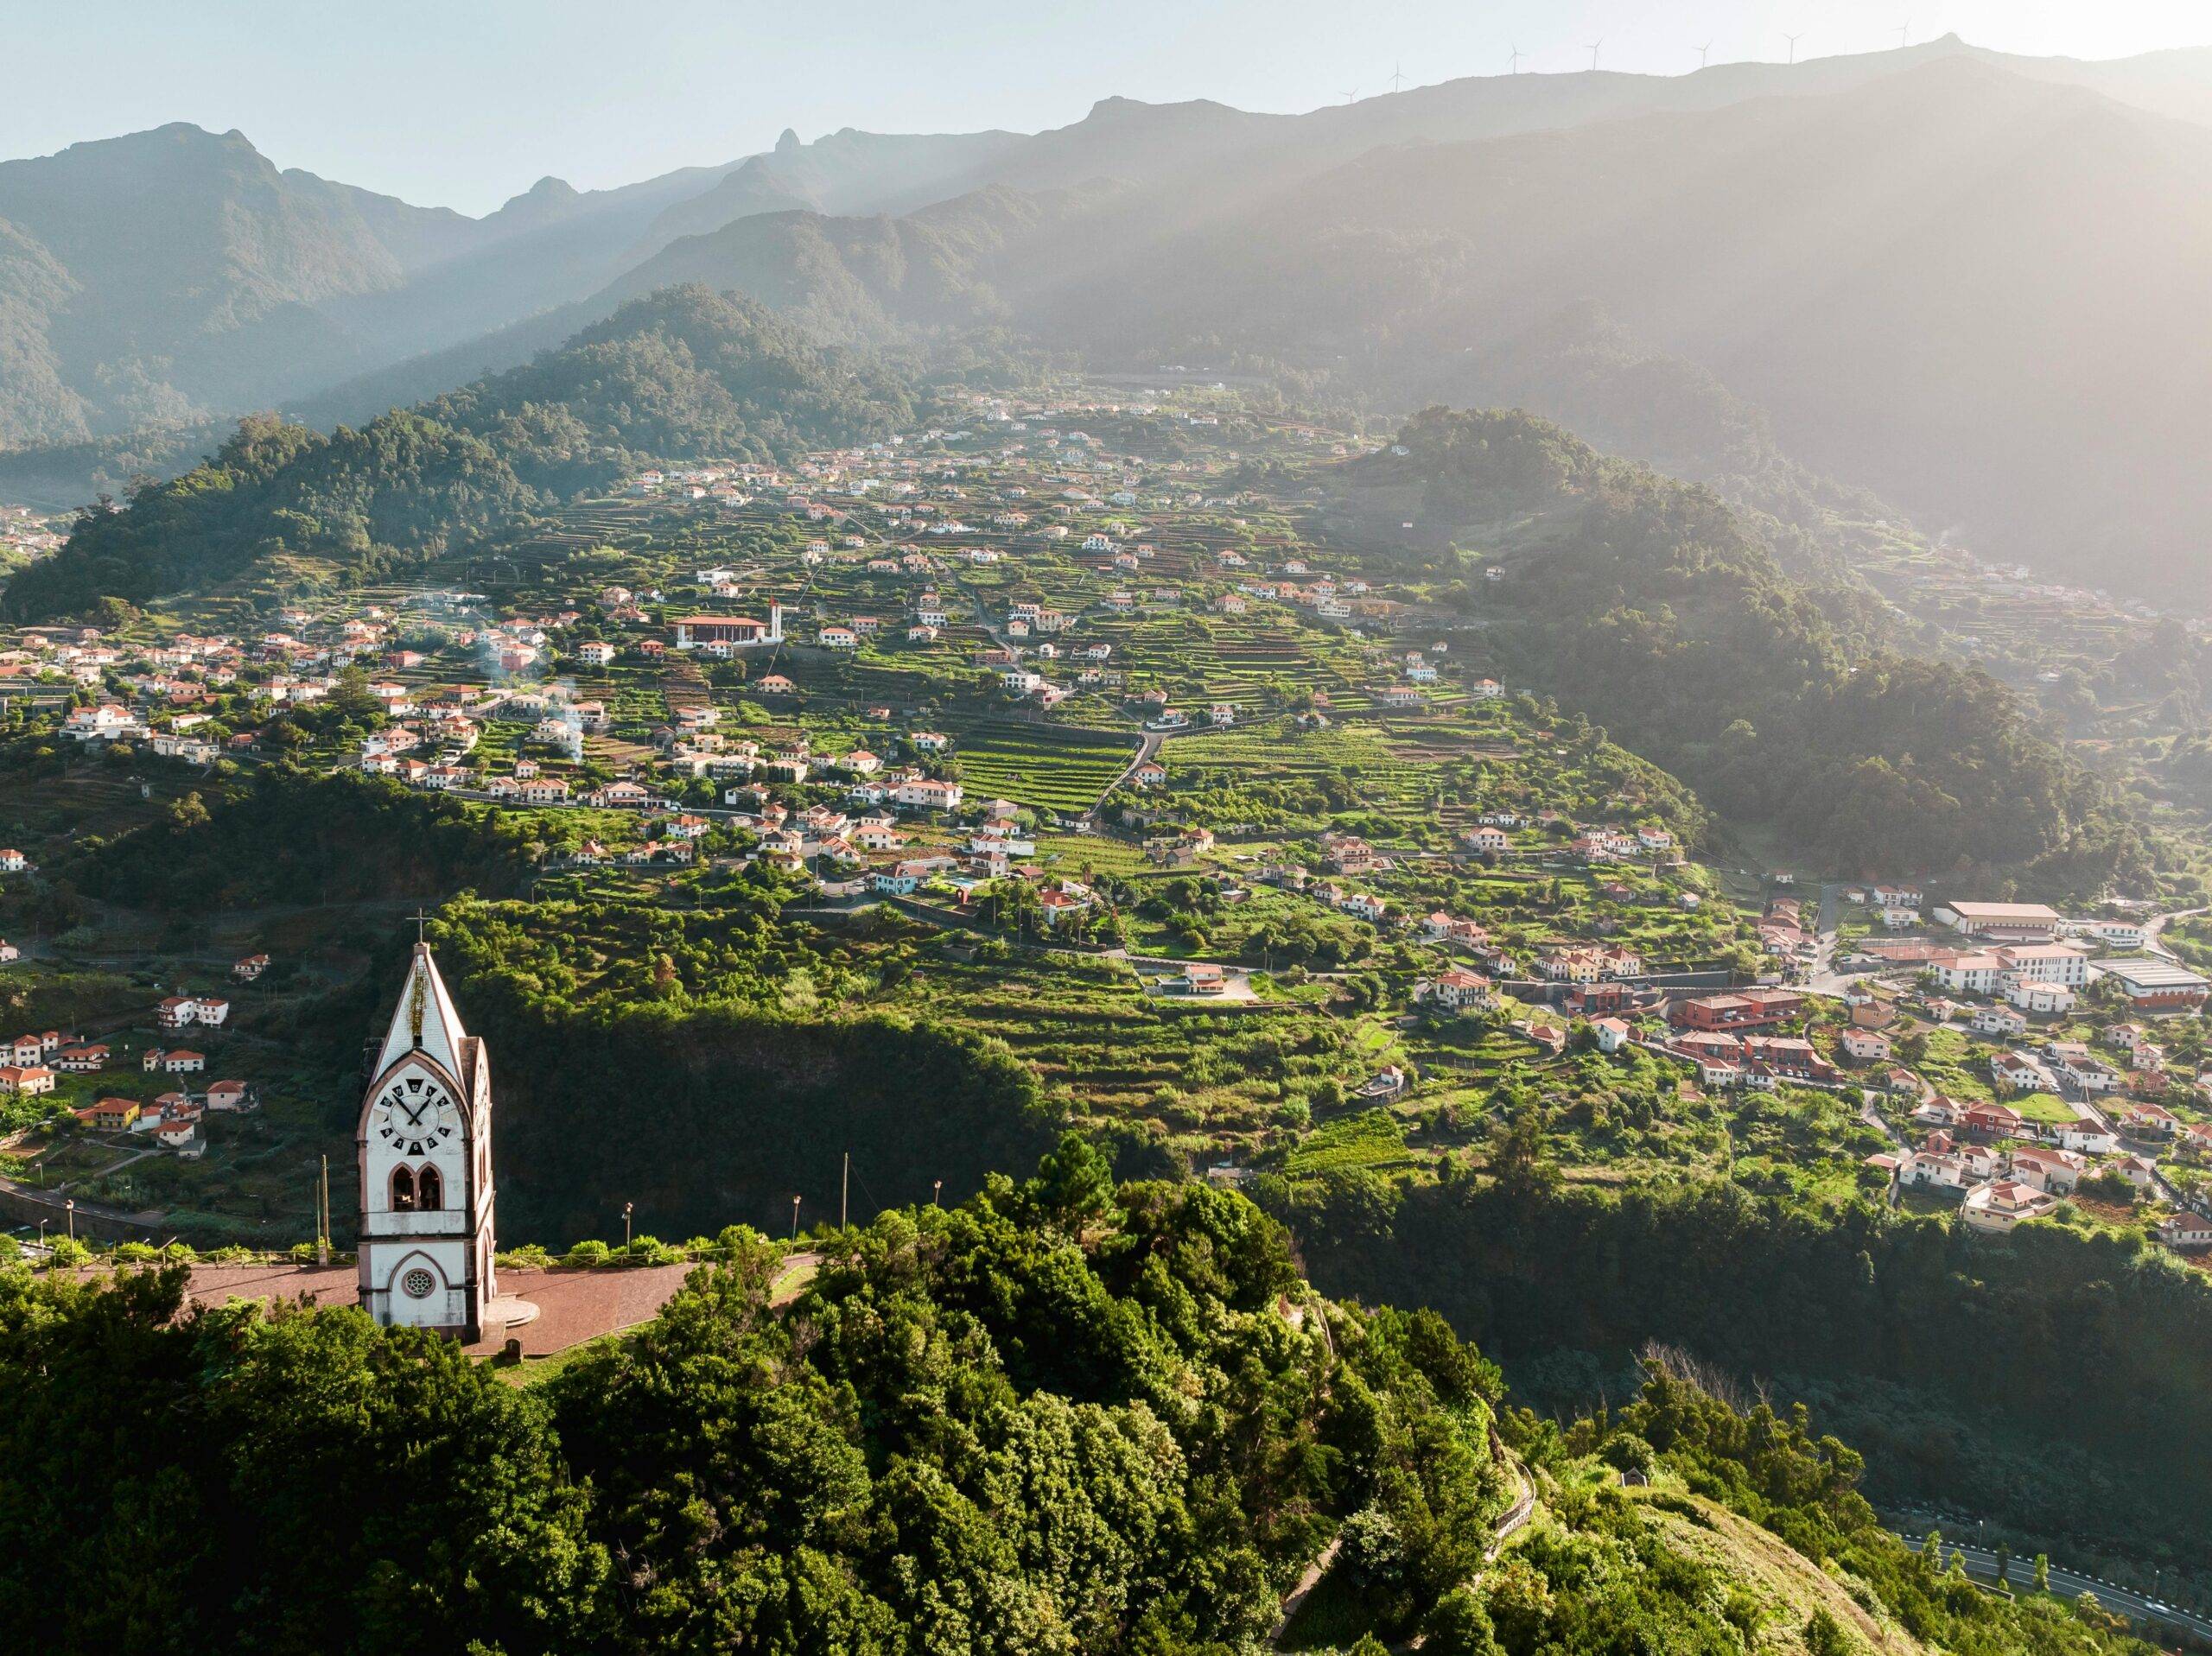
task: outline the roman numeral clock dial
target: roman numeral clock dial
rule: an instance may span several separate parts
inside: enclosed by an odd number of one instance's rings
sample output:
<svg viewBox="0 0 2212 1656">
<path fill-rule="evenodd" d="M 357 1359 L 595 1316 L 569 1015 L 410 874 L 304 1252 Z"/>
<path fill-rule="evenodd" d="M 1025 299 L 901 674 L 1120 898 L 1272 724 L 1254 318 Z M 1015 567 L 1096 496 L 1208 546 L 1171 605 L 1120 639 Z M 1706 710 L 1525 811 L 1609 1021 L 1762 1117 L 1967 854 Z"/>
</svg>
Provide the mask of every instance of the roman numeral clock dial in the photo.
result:
<svg viewBox="0 0 2212 1656">
<path fill-rule="evenodd" d="M 419 1156 L 456 1140 L 461 1121 L 459 1112 L 442 1088 L 420 1075 L 398 1078 L 382 1094 L 371 1113 L 370 1126 L 380 1141 L 402 1155 Z"/>
</svg>

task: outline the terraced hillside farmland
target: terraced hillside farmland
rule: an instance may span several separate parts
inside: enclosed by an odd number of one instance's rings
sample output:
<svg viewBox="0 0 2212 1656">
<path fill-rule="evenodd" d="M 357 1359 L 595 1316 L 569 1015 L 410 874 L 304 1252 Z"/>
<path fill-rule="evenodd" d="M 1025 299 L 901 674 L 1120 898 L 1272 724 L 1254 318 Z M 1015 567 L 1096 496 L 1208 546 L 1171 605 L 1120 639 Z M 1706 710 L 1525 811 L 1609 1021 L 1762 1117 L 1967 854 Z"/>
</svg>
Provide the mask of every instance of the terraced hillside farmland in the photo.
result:
<svg viewBox="0 0 2212 1656">
<path fill-rule="evenodd" d="M 972 798 L 1002 796 L 1034 809 L 1071 816 L 1084 815 L 1126 768 L 1137 748 L 1135 734 L 1064 725 L 988 720 L 957 727 L 957 758 L 963 784 Z"/>
</svg>

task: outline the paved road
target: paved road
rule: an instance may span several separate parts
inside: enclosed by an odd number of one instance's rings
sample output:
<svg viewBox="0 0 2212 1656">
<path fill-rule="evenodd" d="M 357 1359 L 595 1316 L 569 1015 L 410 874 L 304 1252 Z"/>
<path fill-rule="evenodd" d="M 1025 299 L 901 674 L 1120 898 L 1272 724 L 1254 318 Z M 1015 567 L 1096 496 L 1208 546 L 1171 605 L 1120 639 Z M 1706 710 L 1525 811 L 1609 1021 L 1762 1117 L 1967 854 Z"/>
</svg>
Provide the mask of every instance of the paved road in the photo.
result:
<svg viewBox="0 0 2212 1656">
<path fill-rule="evenodd" d="M 1164 739 L 1163 733 L 1147 731 L 1142 733 L 1140 746 L 1122 773 L 1106 788 L 1081 820 L 1096 827 L 1106 799 L 1116 790 L 1126 785 L 1137 768 L 1157 756 Z"/>
<path fill-rule="evenodd" d="M 2212 1639 L 2212 1621 L 2169 1606 L 2103 1581 L 2053 1567 L 2049 1570 L 2049 1580 L 2052 1591 L 2073 1598 L 2086 1591 L 2094 1594 L 2101 1606 L 2133 1619 L 2155 1620 L 2207 1639 Z M 1995 1577 L 1997 1561 L 1993 1551 L 1945 1541 L 1945 1563 L 1954 1552 L 1963 1554 L 1967 1568 L 1986 1577 Z M 2006 1580 L 2022 1585 L 2033 1585 L 2033 1560 L 2014 1558 L 2008 1562 Z M 1923 1539 L 1901 1536 L 1909 1549 L 1920 1551 Z"/>
<path fill-rule="evenodd" d="M 2168 923 L 2175 920 L 2190 917 L 2207 911 L 2201 908 L 2161 913 L 2146 923 L 2145 929 L 2145 946 L 2147 952 L 2172 961 L 2177 958 L 2160 942 L 2160 936 Z"/>
<path fill-rule="evenodd" d="M 1839 974 L 1834 970 L 1842 885 L 1825 882 L 1821 887 L 1815 940 L 1815 954 L 1805 978 L 1805 987 L 1809 993 L 1828 996 L 1840 996 L 1856 979 L 1847 974 Z"/>
</svg>

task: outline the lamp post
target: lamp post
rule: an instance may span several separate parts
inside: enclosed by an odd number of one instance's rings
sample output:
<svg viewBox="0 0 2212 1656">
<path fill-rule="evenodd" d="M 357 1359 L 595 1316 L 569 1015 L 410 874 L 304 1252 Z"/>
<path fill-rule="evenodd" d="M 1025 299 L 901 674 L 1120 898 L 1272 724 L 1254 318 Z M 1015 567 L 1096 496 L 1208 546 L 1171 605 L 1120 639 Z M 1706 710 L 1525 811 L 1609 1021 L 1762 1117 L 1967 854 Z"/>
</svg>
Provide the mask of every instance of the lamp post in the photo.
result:
<svg viewBox="0 0 2212 1656">
<path fill-rule="evenodd" d="M 941 1205 L 941 1195 L 942 1186 L 944 1182 L 941 1177 L 933 1182 L 932 1206 Z"/>
<path fill-rule="evenodd" d="M 634 1203 L 626 1201 L 624 1211 L 625 1227 L 625 1248 L 626 1259 L 632 1252 L 632 1217 Z"/>
<path fill-rule="evenodd" d="M 73 1197 L 65 1201 L 65 1209 L 67 1221 L 69 1239 L 73 1242 L 73 1214 L 76 1204 Z"/>
<path fill-rule="evenodd" d="M 801 1196 L 795 1195 L 792 1201 L 792 1219 L 791 1238 L 795 1242 L 801 1201 Z"/>
</svg>

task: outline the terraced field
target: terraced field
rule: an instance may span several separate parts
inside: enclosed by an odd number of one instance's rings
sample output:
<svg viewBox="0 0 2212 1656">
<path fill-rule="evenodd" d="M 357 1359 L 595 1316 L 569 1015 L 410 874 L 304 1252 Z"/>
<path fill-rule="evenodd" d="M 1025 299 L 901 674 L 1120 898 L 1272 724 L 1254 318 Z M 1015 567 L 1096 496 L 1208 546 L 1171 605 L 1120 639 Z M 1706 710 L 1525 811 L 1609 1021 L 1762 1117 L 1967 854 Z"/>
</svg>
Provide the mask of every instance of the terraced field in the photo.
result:
<svg viewBox="0 0 2212 1656">
<path fill-rule="evenodd" d="M 1343 1028 L 1326 1014 L 1302 1007 L 1231 1016 L 1162 1006 L 1143 995 L 1133 974 L 1119 961 L 1070 954 L 1051 956 L 1022 977 L 1008 976 L 1001 966 L 931 963 L 904 992 L 938 1016 L 1004 1041 L 1019 1058 L 1035 1066 L 1047 1088 L 1062 1094 L 1078 1120 L 1139 1124 L 1148 1135 L 1191 1156 L 1248 1153 L 1279 1136 L 1270 1120 L 1281 1101 L 1343 1072 Z"/>
<path fill-rule="evenodd" d="M 1419 762 L 1401 758 L 1381 732 L 1361 725 L 1303 729 L 1287 717 L 1168 742 L 1161 752 L 1173 787 L 1192 782 L 1200 772 L 1229 770 L 1248 777 L 1309 779 L 1348 771 L 1357 775 L 1361 796 L 1376 808 L 1424 806 L 1434 791 L 1434 771 Z"/>
<path fill-rule="evenodd" d="M 972 798 L 999 795 L 1031 808 L 1073 815 L 1085 813 L 1128 765 L 1138 747 L 1134 734 L 1102 729 L 1005 720 L 979 721 L 955 727 L 956 752 L 963 783 Z"/>
</svg>

